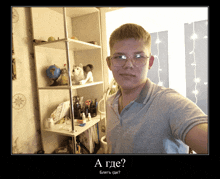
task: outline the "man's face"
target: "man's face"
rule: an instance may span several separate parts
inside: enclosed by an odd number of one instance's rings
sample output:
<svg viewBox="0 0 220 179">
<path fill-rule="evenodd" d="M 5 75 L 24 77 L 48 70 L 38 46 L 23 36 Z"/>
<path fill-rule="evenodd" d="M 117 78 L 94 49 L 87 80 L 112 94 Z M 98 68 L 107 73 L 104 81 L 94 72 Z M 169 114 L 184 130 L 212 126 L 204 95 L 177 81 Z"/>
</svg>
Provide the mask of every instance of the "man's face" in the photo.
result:
<svg viewBox="0 0 220 179">
<path fill-rule="evenodd" d="M 119 85 L 120 86 L 124 89 L 132 89 L 146 82 L 147 78 L 148 69 L 152 66 L 153 62 L 153 56 L 152 59 L 149 50 L 144 43 L 143 40 L 136 40 L 133 38 L 129 38 L 131 39 L 127 39 L 120 41 L 116 42 L 111 50 L 111 56 L 120 55 L 124 54 L 125 56 L 130 58 L 125 62 L 126 63 L 122 66 L 113 66 L 111 59 L 107 59 L 107 62 L 110 70 L 112 71 L 114 78 Z M 131 60 L 136 54 L 140 54 L 149 57 L 149 58 L 146 58 L 146 65 L 136 66 L 131 62 Z M 150 67 L 149 64 L 149 60 L 150 58 Z"/>
</svg>

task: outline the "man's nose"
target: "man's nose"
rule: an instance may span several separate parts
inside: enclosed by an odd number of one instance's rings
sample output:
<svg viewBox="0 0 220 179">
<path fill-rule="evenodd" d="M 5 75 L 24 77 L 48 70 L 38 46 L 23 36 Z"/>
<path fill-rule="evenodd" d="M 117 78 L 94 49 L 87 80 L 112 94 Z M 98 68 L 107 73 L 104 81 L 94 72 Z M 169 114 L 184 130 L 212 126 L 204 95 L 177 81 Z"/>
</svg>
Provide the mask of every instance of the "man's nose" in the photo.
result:
<svg viewBox="0 0 220 179">
<path fill-rule="evenodd" d="M 134 68 L 133 59 L 132 58 L 128 58 L 125 63 L 123 67 L 126 68 Z"/>
</svg>

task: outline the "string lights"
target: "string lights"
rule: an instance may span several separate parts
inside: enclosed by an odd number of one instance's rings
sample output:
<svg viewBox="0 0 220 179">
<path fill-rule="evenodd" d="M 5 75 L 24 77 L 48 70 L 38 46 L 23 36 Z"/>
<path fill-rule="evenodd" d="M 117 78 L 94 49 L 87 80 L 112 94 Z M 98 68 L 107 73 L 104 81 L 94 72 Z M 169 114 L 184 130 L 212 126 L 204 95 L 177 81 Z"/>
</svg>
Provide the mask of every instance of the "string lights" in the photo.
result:
<svg viewBox="0 0 220 179">
<path fill-rule="evenodd" d="M 157 55 L 154 55 L 155 58 L 156 56 L 158 63 L 158 77 L 159 81 L 158 84 L 159 86 L 163 86 L 163 83 L 160 79 L 160 73 L 162 70 L 160 67 L 159 52 L 159 45 L 161 42 L 159 38 L 159 35 L 157 31 L 157 38 L 155 42 L 157 45 Z"/>
<path fill-rule="evenodd" d="M 195 96 L 195 102 L 197 105 L 197 96 L 199 92 L 197 88 L 197 84 L 200 83 L 201 79 L 198 77 L 197 76 L 196 67 L 197 65 L 196 60 L 195 47 L 196 39 L 198 39 L 199 38 L 197 34 L 195 32 L 194 21 L 193 24 L 193 32 L 190 38 L 192 41 L 193 39 L 193 50 L 188 53 L 191 55 L 193 55 L 193 63 L 190 64 L 194 67 L 194 78 L 193 80 L 195 84 L 194 90 L 192 92 Z M 202 38 L 206 39 L 209 37 L 205 36 Z M 204 85 L 207 85 L 207 82 L 204 82 Z M 206 24 L 207 26 L 207 21 Z"/>
</svg>

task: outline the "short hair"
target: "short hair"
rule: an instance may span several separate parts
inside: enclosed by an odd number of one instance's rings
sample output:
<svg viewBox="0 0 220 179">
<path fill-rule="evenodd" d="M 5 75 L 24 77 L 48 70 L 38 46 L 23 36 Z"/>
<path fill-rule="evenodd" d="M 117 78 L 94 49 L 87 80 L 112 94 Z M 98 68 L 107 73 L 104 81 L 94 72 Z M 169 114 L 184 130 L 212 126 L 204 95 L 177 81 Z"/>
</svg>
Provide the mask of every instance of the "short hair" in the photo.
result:
<svg viewBox="0 0 220 179">
<path fill-rule="evenodd" d="M 144 42 L 148 47 L 150 51 L 151 49 L 151 37 L 150 33 L 147 32 L 142 26 L 135 24 L 131 23 L 127 23 L 122 25 L 113 31 L 110 37 L 109 46 L 110 44 L 110 49 L 112 49 L 114 45 L 117 41 L 119 41 L 130 38 L 134 38 L 136 40 L 144 40 Z"/>
</svg>

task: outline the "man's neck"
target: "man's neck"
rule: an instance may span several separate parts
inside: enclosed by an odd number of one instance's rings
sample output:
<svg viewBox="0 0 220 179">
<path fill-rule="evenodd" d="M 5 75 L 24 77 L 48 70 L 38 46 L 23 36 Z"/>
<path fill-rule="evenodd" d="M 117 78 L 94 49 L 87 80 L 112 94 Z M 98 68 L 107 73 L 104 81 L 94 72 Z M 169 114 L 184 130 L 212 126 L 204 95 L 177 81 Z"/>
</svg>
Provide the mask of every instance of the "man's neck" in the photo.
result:
<svg viewBox="0 0 220 179">
<path fill-rule="evenodd" d="M 144 86 L 145 86 L 146 82 L 144 83 L 143 83 L 136 87 L 132 89 L 123 89 L 121 88 L 122 98 L 123 100 L 122 99 L 123 105 L 124 107 L 129 104 L 129 103 L 137 98 Z"/>
</svg>

